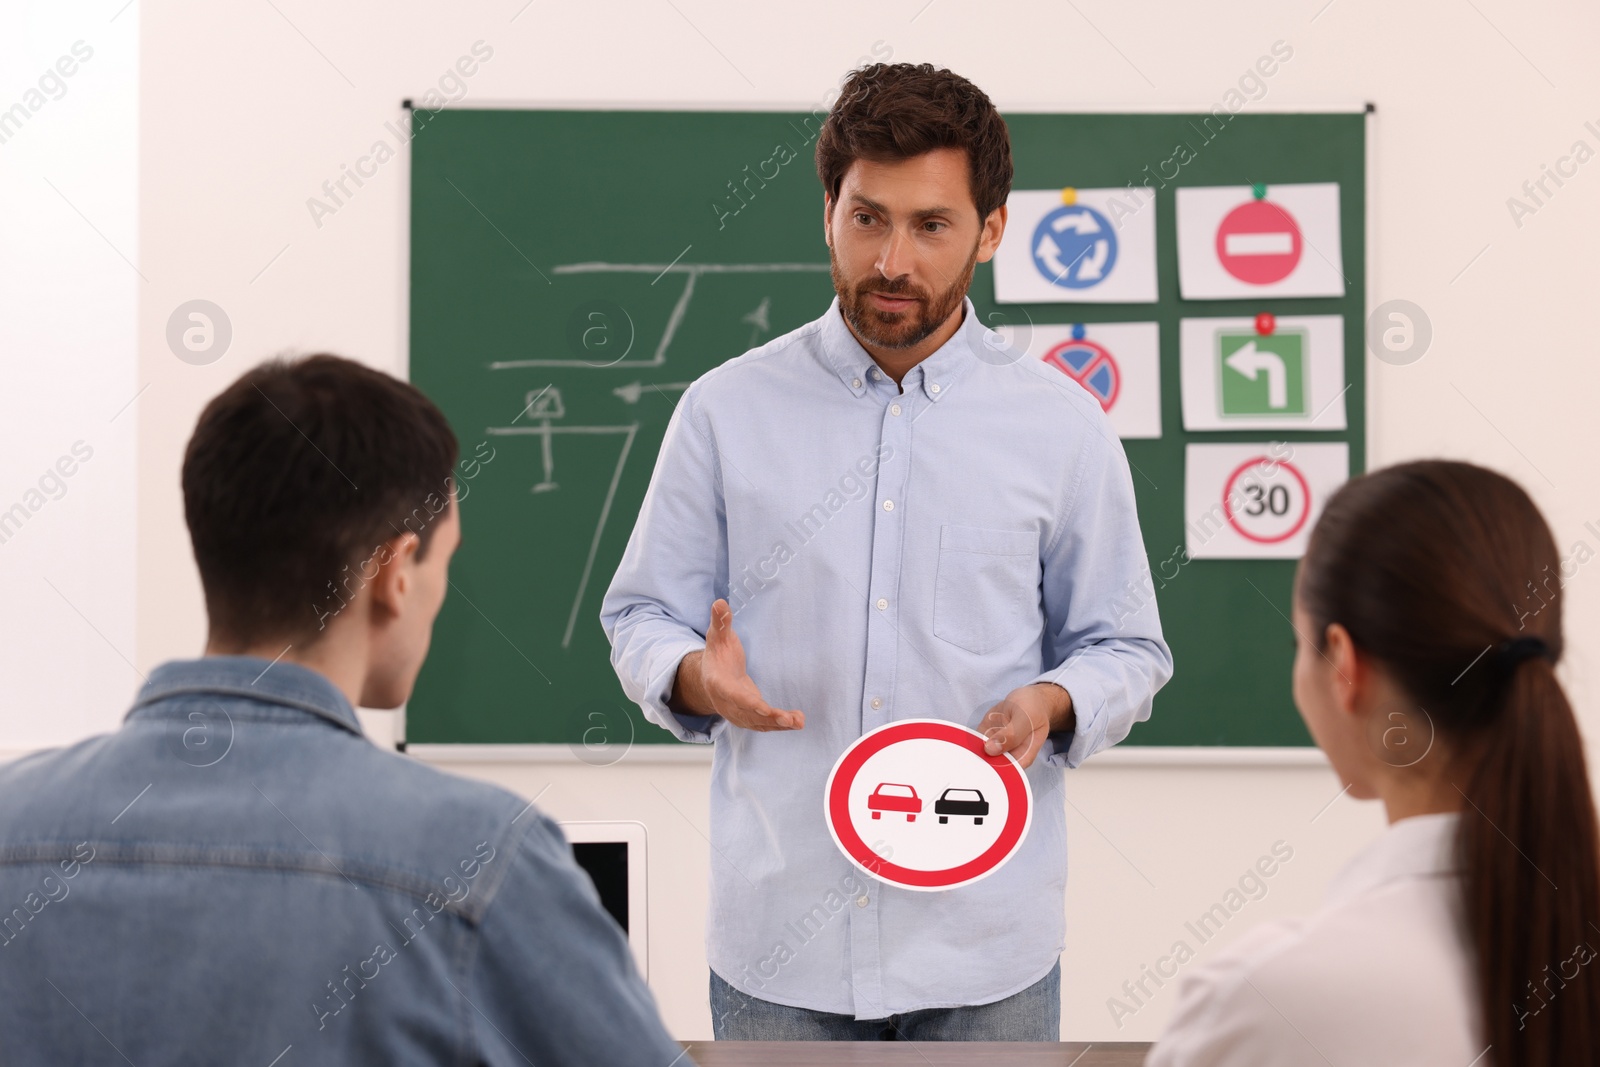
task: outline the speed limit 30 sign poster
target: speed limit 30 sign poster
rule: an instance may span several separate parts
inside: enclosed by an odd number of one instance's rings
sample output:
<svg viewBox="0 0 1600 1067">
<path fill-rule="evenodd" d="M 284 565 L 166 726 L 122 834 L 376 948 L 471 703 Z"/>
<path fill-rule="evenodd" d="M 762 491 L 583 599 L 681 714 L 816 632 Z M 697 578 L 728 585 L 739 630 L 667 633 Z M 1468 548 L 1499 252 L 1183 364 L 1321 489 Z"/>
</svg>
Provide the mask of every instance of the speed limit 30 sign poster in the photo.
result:
<svg viewBox="0 0 1600 1067">
<path fill-rule="evenodd" d="M 1294 559 L 1303 555 L 1309 534 L 1329 496 L 1349 478 L 1349 452 L 1347 443 L 1279 442 L 1260 443 L 1190 444 L 1186 447 L 1185 508 L 1187 554 L 1192 559 Z"/>
</svg>

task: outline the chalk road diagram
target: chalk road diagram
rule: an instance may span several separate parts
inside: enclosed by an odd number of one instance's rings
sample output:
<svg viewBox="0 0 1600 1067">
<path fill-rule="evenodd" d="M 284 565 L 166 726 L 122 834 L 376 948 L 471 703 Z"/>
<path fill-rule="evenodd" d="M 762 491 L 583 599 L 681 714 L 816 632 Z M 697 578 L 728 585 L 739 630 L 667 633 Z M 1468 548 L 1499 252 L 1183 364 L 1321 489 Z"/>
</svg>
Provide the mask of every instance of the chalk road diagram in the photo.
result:
<svg viewBox="0 0 1600 1067">
<path fill-rule="evenodd" d="M 636 421 L 603 425 L 571 425 L 564 423 L 565 407 L 559 390 L 548 385 L 526 393 L 524 406 L 512 423 L 525 419 L 527 424 L 487 427 L 490 436 L 532 436 L 540 439 L 543 478 L 530 488 L 535 495 L 557 491 L 554 440 L 556 435 L 621 435 L 621 447 L 597 520 L 560 645 L 569 648 L 616 492 L 641 425 Z M 685 276 L 685 282 L 653 354 L 648 358 L 624 359 L 603 365 L 582 359 L 544 358 L 496 361 L 488 364 L 491 371 L 554 367 L 581 368 L 602 372 L 621 367 L 665 367 L 670 346 L 691 305 L 699 277 L 706 274 L 829 273 L 829 264 L 791 263 L 735 264 L 679 264 L 688 248 L 669 264 L 642 264 L 591 262 L 558 265 L 551 270 L 556 274 L 654 274 L 653 285 L 669 274 Z M 611 390 L 625 405 L 636 405 L 647 390 L 665 395 L 688 388 L 690 381 L 645 383 L 637 380 Z M 752 326 L 750 345 L 754 346 L 762 333 L 770 332 L 770 296 L 739 320 Z"/>
</svg>

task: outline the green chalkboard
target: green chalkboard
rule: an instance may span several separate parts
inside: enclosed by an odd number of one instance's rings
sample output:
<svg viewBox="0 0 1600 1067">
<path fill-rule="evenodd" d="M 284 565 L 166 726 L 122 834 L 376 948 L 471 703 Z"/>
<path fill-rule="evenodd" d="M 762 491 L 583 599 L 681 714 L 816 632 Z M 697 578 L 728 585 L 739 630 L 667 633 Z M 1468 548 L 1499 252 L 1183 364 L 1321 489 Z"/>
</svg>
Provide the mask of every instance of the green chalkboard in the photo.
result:
<svg viewBox="0 0 1600 1067">
<path fill-rule="evenodd" d="M 818 316 L 832 299 L 819 186 L 812 161 L 817 118 L 802 112 L 451 110 L 413 114 L 410 294 L 410 378 L 442 407 L 463 443 L 463 544 L 451 568 L 452 584 L 406 719 L 410 743 L 675 743 L 623 697 L 598 620 L 599 604 L 632 528 L 668 420 L 685 384 L 727 359 Z M 1163 437 L 1127 441 L 1147 551 L 1154 567 L 1183 543 L 1184 446 L 1188 441 L 1346 441 L 1354 474 L 1365 469 L 1364 291 L 1365 123 L 1362 114 L 1234 115 L 1221 129 L 1188 114 L 1009 114 L 1018 189 L 1148 184 L 1157 192 L 1159 303 L 1152 305 L 995 305 L 991 264 L 980 265 L 970 294 L 985 324 L 1159 321 Z M 1182 430 L 1178 368 L 1179 318 L 1256 314 L 1263 301 L 1182 301 L 1177 295 L 1175 185 L 1313 182 L 1340 184 L 1345 297 L 1270 301 L 1276 314 L 1341 314 L 1344 318 L 1347 431 L 1187 433 Z M 1195 560 L 1156 593 L 1176 671 L 1130 745 L 1310 745 L 1289 695 L 1294 636 L 1287 620 L 1294 561 Z"/>
</svg>

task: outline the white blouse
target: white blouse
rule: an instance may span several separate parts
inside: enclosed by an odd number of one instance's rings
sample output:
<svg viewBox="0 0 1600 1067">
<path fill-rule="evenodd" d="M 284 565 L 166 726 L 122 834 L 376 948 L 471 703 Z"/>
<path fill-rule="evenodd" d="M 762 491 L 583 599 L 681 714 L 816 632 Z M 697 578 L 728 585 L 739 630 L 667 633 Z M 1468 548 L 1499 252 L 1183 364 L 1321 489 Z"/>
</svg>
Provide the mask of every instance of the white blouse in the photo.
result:
<svg viewBox="0 0 1600 1067">
<path fill-rule="evenodd" d="M 1409 817 L 1394 823 L 1340 872 L 1327 891 L 1324 908 L 1310 917 L 1264 924 L 1183 979 L 1172 1019 L 1147 1060 L 1146 1067 L 1242 1067 L 1294 1065 L 1361 1067 L 1377 1064 L 1422 1067 L 1486 1067 L 1467 932 L 1463 925 L 1453 843 L 1459 816 L 1449 813 Z"/>
</svg>

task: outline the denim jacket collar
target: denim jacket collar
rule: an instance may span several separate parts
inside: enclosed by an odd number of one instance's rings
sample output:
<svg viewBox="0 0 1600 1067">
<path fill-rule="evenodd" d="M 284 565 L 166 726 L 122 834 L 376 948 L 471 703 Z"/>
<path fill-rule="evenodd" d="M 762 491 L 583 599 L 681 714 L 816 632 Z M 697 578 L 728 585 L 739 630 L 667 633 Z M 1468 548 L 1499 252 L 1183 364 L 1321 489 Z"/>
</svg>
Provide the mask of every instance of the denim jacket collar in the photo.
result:
<svg viewBox="0 0 1600 1067">
<path fill-rule="evenodd" d="M 359 735 L 364 735 L 359 720 L 345 695 L 322 673 L 297 664 L 244 655 L 220 655 L 165 662 L 151 672 L 126 717 L 131 718 L 149 705 L 171 697 L 205 694 L 251 699 L 296 709 L 320 717 Z"/>
</svg>

